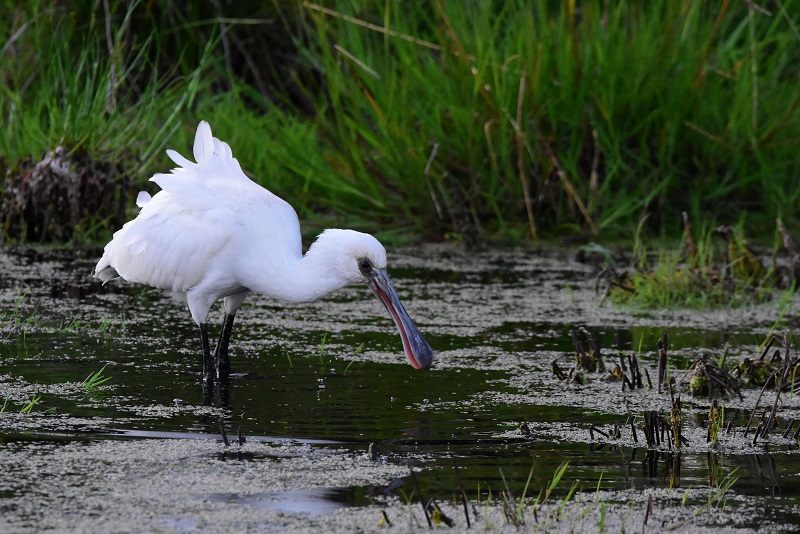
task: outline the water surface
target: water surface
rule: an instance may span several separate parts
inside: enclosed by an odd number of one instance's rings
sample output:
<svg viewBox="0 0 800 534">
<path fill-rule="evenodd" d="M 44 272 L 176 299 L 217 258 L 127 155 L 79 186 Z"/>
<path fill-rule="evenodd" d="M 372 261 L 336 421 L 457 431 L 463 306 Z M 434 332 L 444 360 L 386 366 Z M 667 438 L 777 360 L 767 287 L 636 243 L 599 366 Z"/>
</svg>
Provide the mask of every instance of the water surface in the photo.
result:
<svg viewBox="0 0 800 534">
<path fill-rule="evenodd" d="M 751 356 L 779 317 L 777 301 L 749 309 L 702 312 L 629 310 L 602 303 L 594 291 L 594 267 L 575 262 L 568 251 L 515 249 L 466 254 L 448 246 L 426 246 L 390 255 L 390 272 L 402 301 L 438 355 L 432 369 L 418 372 L 407 365 L 393 323 L 365 287 L 348 288 L 310 305 L 288 305 L 253 295 L 238 317 L 232 342 L 233 378 L 204 402 L 196 328 L 185 309 L 151 289 L 115 282 L 103 286 L 88 277 L 96 251 L 6 249 L 0 252 L 0 314 L 0 402 L 8 401 L 0 419 L 0 456 L 21 461 L 1 474 L 0 509 L 11 516 L 10 528 L 23 531 L 44 517 L 60 501 L 56 490 L 43 492 L 35 473 L 59 479 L 57 464 L 67 458 L 101 457 L 124 488 L 136 474 L 126 469 L 131 451 L 146 458 L 154 475 L 175 472 L 153 488 L 170 493 L 170 482 L 192 473 L 200 480 L 216 470 L 257 468 L 262 476 L 245 489 L 232 482 L 228 489 L 199 481 L 194 496 L 222 514 L 234 509 L 268 513 L 285 512 L 307 518 L 324 517 L 343 507 L 362 507 L 397 497 L 404 503 L 433 498 L 447 502 L 462 490 L 479 503 L 506 490 L 512 495 L 534 495 L 547 486 L 563 461 L 570 463 L 553 496 L 568 496 L 573 483 L 586 492 L 662 491 L 688 506 L 700 507 L 726 476 L 739 476 L 727 495 L 769 511 L 770 524 L 798 525 L 798 440 L 780 438 L 780 431 L 761 444 L 733 433 L 713 448 L 704 439 L 709 400 L 683 395 L 685 433 L 691 442 L 680 451 L 648 448 L 640 431 L 635 441 L 629 425 L 641 427 L 643 410 L 669 410 L 669 397 L 647 389 L 623 393 L 619 384 L 598 373 L 584 386 L 569 385 L 553 377 L 552 361 L 569 370 L 575 357 L 570 331 L 586 328 L 600 342 L 609 365 L 619 356 L 617 350 L 638 352 L 643 366 L 655 377 L 656 340 L 666 331 L 670 340 L 671 368 L 676 376 L 702 354 L 721 354 L 727 345 L 730 359 Z M 149 517 L 160 528 L 176 532 L 208 527 L 204 514 L 187 506 L 185 512 Z M 758 392 L 749 392 L 744 401 L 724 398 L 728 419 L 744 427 Z M 781 424 L 798 420 L 798 400 L 786 395 L 781 404 Z M 89 392 L 80 383 L 102 368 L 109 381 Z M 75 468 L 80 485 L 103 476 L 103 470 Z M 241 432 L 247 444 L 222 446 L 220 424 L 233 442 Z M 734 521 L 734 527 L 757 527 L 764 518 L 746 517 Z M 781 320 L 786 327 L 799 324 L 792 308 Z M 610 434 L 616 424 L 623 430 L 618 438 L 604 438 L 596 429 Z M 187 440 L 207 449 L 179 450 Z M 131 519 L 142 511 L 129 502 Z M 280 478 L 282 468 L 293 469 L 291 477 Z M 214 515 L 217 525 L 234 525 Z M 34 399 L 38 401 L 25 413 L 19 413 Z M 211 316 L 221 323 L 219 308 Z"/>
</svg>

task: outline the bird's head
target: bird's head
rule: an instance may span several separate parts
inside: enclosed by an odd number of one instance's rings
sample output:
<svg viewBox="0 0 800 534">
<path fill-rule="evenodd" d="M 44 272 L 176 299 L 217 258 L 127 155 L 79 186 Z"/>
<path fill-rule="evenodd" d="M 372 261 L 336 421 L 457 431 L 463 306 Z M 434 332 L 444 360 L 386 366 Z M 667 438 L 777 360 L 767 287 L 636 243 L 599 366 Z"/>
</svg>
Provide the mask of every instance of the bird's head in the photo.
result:
<svg viewBox="0 0 800 534">
<path fill-rule="evenodd" d="M 378 240 L 371 235 L 351 230 L 337 230 L 324 231 L 311 248 L 322 247 L 334 249 L 337 253 L 328 255 L 332 263 L 331 268 L 350 284 L 364 282 L 386 308 L 398 329 L 408 361 L 415 368 L 420 369 L 429 368 L 433 360 L 433 351 L 405 310 L 391 282 L 386 269 L 387 264 L 385 249 Z"/>
<path fill-rule="evenodd" d="M 329 229 L 322 233 L 312 247 L 323 247 L 331 249 L 328 256 L 332 268 L 338 276 L 346 280 L 348 285 L 357 284 L 365 281 L 367 273 L 372 269 L 381 269 L 385 270 L 387 265 L 386 252 L 381 243 L 372 235 L 351 230 Z"/>
</svg>

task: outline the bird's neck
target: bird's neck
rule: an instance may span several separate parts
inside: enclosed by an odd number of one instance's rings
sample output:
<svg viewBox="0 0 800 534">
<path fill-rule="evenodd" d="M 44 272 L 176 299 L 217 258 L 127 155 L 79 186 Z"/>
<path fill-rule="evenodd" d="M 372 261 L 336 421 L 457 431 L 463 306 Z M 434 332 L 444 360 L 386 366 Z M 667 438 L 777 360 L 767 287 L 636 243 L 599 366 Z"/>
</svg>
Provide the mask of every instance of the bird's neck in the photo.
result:
<svg viewBox="0 0 800 534">
<path fill-rule="evenodd" d="M 298 287 L 296 292 L 303 295 L 302 301 L 308 302 L 317 300 L 332 292 L 349 285 L 349 281 L 345 280 L 338 272 L 336 264 L 331 262 L 330 256 L 320 247 L 311 247 L 298 263 L 295 273 L 295 279 Z"/>
<path fill-rule="evenodd" d="M 311 302 L 317 300 L 334 291 L 350 284 L 348 280 L 342 277 L 338 272 L 336 263 L 331 261 L 331 256 L 324 246 L 312 246 L 304 256 L 299 253 L 295 256 L 286 258 L 278 264 L 267 262 L 260 265 L 252 265 L 249 271 L 254 274 L 247 284 L 248 289 L 266 296 L 289 302 Z"/>
</svg>

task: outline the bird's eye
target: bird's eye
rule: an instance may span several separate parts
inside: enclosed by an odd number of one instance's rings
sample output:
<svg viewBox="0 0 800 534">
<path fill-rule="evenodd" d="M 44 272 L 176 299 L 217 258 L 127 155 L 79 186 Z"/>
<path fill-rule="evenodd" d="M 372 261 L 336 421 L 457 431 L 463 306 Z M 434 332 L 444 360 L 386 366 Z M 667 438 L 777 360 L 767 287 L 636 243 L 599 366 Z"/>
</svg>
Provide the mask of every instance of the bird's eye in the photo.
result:
<svg viewBox="0 0 800 534">
<path fill-rule="evenodd" d="M 372 264 L 370 260 L 366 258 L 361 258 L 359 261 L 359 269 L 363 272 L 369 272 L 372 268 Z"/>
</svg>

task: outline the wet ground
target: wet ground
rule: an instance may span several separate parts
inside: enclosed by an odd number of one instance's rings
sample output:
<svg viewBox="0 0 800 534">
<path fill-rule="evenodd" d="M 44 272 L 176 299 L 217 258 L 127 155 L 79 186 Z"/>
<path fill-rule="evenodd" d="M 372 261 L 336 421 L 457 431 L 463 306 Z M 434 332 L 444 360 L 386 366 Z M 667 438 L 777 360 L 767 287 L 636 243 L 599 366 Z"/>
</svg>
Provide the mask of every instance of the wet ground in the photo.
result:
<svg viewBox="0 0 800 534">
<path fill-rule="evenodd" d="M 757 347 L 773 329 L 798 332 L 797 299 L 776 299 L 746 309 L 649 311 L 619 308 L 595 295 L 595 267 L 575 261 L 571 250 L 502 249 L 466 254 L 447 244 L 390 251 L 390 274 L 406 307 L 438 354 L 432 370 L 416 371 L 407 365 L 393 324 L 365 287 L 352 287 L 311 305 L 286 305 L 253 295 L 238 316 L 232 347 L 233 378 L 205 405 L 201 388 L 199 342 L 187 311 L 154 290 L 116 282 L 103 286 L 88 277 L 98 251 L 0 248 L 0 532 L 80 531 L 91 532 L 375 531 L 391 526 L 402 531 L 447 525 L 493 530 L 642 531 L 795 530 L 800 527 L 800 451 L 797 438 L 777 430 L 755 443 L 742 432 L 760 391 L 746 390 L 743 398 L 719 398 L 735 428 L 712 447 L 707 441 L 708 400 L 682 393 L 684 446 L 645 446 L 643 412 L 670 412 L 671 398 L 647 387 L 626 392 L 607 373 L 589 374 L 589 384 L 572 386 L 553 376 L 552 361 L 569 371 L 575 359 L 570 331 L 584 327 L 600 342 L 609 368 L 617 358 L 616 346 L 639 355 L 642 368 L 655 378 L 657 339 L 668 332 L 671 374 L 680 380 L 686 367 L 702 354 L 721 355 L 727 345 L 729 359 L 758 356 Z M 800 401 L 789 393 L 780 397 L 779 428 L 800 420 Z M 99 370 L 109 380 L 93 388 L 83 382 Z M 433 499 L 440 509 L 427 518 L 420 503 Z M 767 390 L 761 404 L 771 408 L 775 394 Z"/>
</svg>

